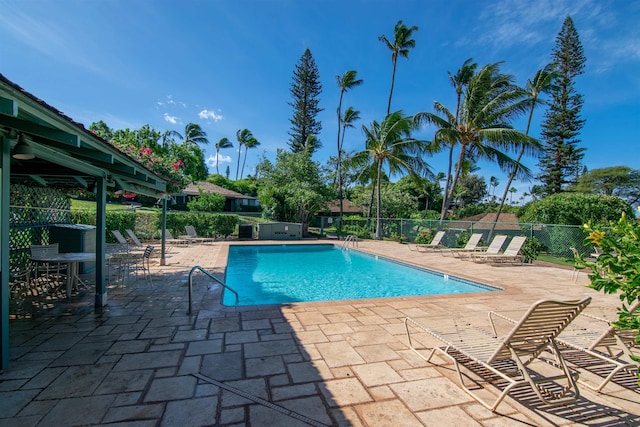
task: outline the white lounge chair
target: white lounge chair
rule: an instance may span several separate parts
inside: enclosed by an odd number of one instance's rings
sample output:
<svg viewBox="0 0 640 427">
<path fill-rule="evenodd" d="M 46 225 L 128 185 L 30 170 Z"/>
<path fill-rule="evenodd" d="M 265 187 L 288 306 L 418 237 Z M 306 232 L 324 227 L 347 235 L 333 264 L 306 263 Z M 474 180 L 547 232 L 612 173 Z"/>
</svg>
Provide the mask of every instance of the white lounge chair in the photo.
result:
<svg viewBox="0 0 640 427">
<path fill-rule="evenodd" d="M 412 250 L 421 251 L 425 252 L 429 250 L 433 250 L 437 248 L 441 247 L 441 241 L 445 234 L 445 231 L 441 230 L 441 231 L 436 232 L 431 242 L 427 244 L 415 244 L 414 247 L 416 249 L 411 249 L 411 245 L 408 247 Z"/>
<path fill-rule="evenodd" d="M 188 235 L 183 237 L 189 239 L 193 242 L 198 243 L 206 243 L 215 241 L 215 239 L 213 238 L 203 237 L 199 237 L 194 227 L 189 225 L 185 226 L 185 228 L 186 234 Z"/>
<path fill-rule="evenodd" d="M 495 235 L 488 247 L 479 247 L 475 250 L 465 251 L 457 251 L 453 256 L 465 259 L 470 259 L 475 255 L 485 255 L 500 254 L 501 249 L 507 239 L 507 235 Z"/>
<path fill-rule="evenodd" d="M 524 263 L 524 256 L 519 254 L 520 251 L 526 240 L 526 237 L 522 236 L 514 236 L 502 254 L 494 254 L 484 253 L 471 255 L 471 259 L 475 262 L 498 263 Z"/>
<path fill-rule="evenodd" d="M 482 233 L 473 233 L 470 237 L 466 244 L 463 248 L 444 248 L 439 252 L 444 256 L 451 255 L 455 257 L 460 257 L 462 253 L 468 253 L 471 251 L 480 251 L 484 249 L 479 248 L 478 245 L 482 238 Z"/>
<path fill-rule="evenodd" d="M 165 229 L 164 231 L 164 235 L 166 244 L 173 245 L 187 245 L 192 242 L 191 241 L 190 239 L 176 238 L 174 238 L 171 234 L 169 230 Z"/>
<path fill-rule="evenodd" d="M 125 231 L 131 240 L 131 241 L 136 249 L 144 250 L 146 247 L 137 236 L 131 229 L 126 229 Z"/>
<path fill-rule="evenodd" d="M 409 346 L 418 356 L 429 362 L 436 351 L 454 363 L 461 386 L 467 393 L 491 411 L 495 411 L 497 407 L 513 388 L 525 385 L 529 385 L 541 401 L 550 405 L 558 405 L 576 401 L 579 397 L 579 392 L 576 382 L 578 376 L 576 372 L 570 370 L 558 349 L 556 338 L 591 301 L 590 296 L 578 301 L 539 301 L 532 305 L 524 315 L 504 338 L 499 337 L 476 326 L 474 322 L 464 322 L 460 317 L 437 321 L 430 319 L 428 327 L 411 318 L 406 318 L 404 322 Z M 488 402 L 477 394 L 477 382 L 470 388 L 465 383 L 461 369 L 463 361 L 476 363 L 508 384 L 493 403 Z M 542 376 L 530 368 L 534 360 L 546 361 L 539 357 L 547 348 L 551 348 L 556 358 L 550 365 L 559 369 L 558 375 Z M 416 346 L 417 340 L 413 339 L 410 331 L 425 332 L 443 343 L 443 347 L 424 348 Z M 427 356 L 421 353 L 428 350 Z"/>
<path fill-rule="evenodd" d="M 559 343 L 572 349 L 581 351 L 588 355 L 593 362 L 587 367 L 596 368 L 598 372 L 606 373 L 604 380 L 595 386 L 583 380 L 581 383 L 593 390 L 600 392 L 613 378 L 618 372 L 626 370 L 633 373 L 635 379 L 640 364 L 632 359 L 632 356 L 640 357 L 640 345 L 634 340 L 638 334 L 638 330 L 629 330 L 615 328 L 608 320 L 584 312 L 583 315 L 562 332 L 557 339 Z M 629 310 L 630 314 L 636 312 L 640 306 L 640 302 L 636 302 Z"/>
</svg>

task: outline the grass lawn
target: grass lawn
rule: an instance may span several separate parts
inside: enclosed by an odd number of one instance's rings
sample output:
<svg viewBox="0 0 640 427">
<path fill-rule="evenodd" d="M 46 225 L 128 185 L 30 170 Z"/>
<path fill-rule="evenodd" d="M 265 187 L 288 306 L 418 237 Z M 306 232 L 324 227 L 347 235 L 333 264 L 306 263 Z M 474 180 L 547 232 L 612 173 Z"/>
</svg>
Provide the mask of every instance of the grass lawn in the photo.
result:
<svg viewBox="0 0 640 427">
<path fill-rule="evenodd" d="M 546 254 L 540 254 L 537 258 L 538 261 L 541 261 L 555 264 L 563 266 L 574 267 L 575 263 L 573 259 L 573 258 L 556 257 Z"/>
<path fill-rule="evenodd" d="M 86 210 L 84 211 L 92 210 L 96 210 L 96 202 L 84 200 L 71 199 L 71 210 Z M 107 211 L 130 210 L 130 206 L 121 204 L 107 203 L 106 208 Z M 139 208 L 137 209 L 154 210 L 149 208 Z"/>
</svg>

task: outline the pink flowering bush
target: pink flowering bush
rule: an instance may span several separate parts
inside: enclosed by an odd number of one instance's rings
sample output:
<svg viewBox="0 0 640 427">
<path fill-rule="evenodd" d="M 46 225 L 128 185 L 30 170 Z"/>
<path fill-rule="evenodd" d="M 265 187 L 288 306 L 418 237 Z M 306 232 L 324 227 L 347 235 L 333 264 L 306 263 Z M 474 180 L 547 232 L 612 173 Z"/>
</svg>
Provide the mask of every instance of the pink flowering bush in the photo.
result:
<svg viewBox="0 0 640 427">
<path fill-rule="evenodd" d="M 143 165 L 160 176 L 167 179 L 167 194 L 179 193 L 186 185 L 186 180 L 183 171 L 184 163 L 179 159 L 171 159 L 164 156 L 157 156 L 151 148 L 144 146 L 138 148 L 133 145 L 129 144 L 124 147 L 119 147 L 128 155 L 137 160 Z"/>
</svg>

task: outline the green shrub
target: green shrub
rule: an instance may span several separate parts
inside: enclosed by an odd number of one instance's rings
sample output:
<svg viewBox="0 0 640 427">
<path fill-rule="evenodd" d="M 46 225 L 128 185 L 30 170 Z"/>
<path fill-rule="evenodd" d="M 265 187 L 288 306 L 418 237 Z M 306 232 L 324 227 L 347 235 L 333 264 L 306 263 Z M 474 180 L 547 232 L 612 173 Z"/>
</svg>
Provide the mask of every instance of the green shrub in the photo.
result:
<svg viewBox="0 0 640 427">
<path fill-rule="evenodd" d="M 457 234 L 455 243 L 457 248 L 458 247 L 460 248 L 464 247 L 470 238 L 471 237 L 471 233 L 465 230 Z"/>
<path fill-rule="evenodd" d="M 136 220 L 137 213 L 132 211 L 107 211 L 105 219 L 106 221 L 106 242 L 115 244 L 116 240 L 111 231 L 116 230 L 123 232 L 127 229 L 135 230 Z M 71 220 L 76 224 L 96 225 L 96 211 L 71 211 Z"/>
<path fill-rule="evenodd" d="M 166 227 L 174 237 L 185 235 L 185 225 L 192 225 L 200 237 L 212 237 L 221 236 L 226 238 L 236 232 L 239 219 L 237 215 L 182 212 L 167 212 Z M 106 242 L 114 243 L 115 239 L 110 231 L 115 230 L 123 232 L 127 229 L 131 229 L 142 239 L 161 238 L 160 232 L 162 224 L 162 216 L 160 212 L 107 211 L 106 216 Z M 72 221 L 77 224 L 96 225 L 96 211 L 72 211 Z"/>
<path fill-rule="evenodd" d="M 576 260 L 576 267 L 589 269 L 590 287 L 608 294 L 618 293 L 623 304 L 618 311 L 619 319 L 613 325 L 624 330 L 636 330 L 636 342 L 640 343 L 640 309 L 629 313 L 629 308 L 640 300 L 640 240 L 640 223 L 627 218 L 626 214 L 623 213 L 617 222 L 611 222 L 608 227 L 587 224 L 583 227 L 588 234 L 587 242 L 602 249 L 602 254 L 593 262 L 586 262 L 581 255 Z M 640 357 L 632 355 L 631 357 L 638 362 Z"/>
<path fill-rule="evenodd" d="M 371 239 L 372 237 L 371 233 L 369 229 L 363 226 L 353 225 L 343 225 L 341 228 L 341 235 L 355 235 L 361 239 Z"/>
<path fill-rule="evenodd" d="M 522 247 L 521 251 L 524 256 L 524 263 L 533 263 L 534 260 L 536 260 L 542 249 L 542 246 L 538 239 L 534 237 L 529 237 L 525 242 Z"/>
<path fill-rule="evenodd" d="M 430 229 L 425 229 L 427 230 L 423 230 L 418 233 L 415 239 L 415 243 L 418 244 L 429 244 L 433 239 L 434 234 L 434 230 Z"/>
<path fill-rule="evenodd" d="M 594 224 L 606 224 L 617 219 L 623 213 L 632 218 L 633 212 L 630 205 L 618 197 L 577 193 L 562 193 L 549 196 L 537 201 L 529 203 L 518 212 L 518 220 L 522 222 L 548 224 L 581 225 L 590 222 Z"/>
<path fill-rule="evenodd" d="M 205 193 L 201 190 L 199 190 L 199 196 L 194 197 L 193 199 L 187 202 L 187 206 L 190 211 L 201 212 L 219 212 L 223 211 L 226 199 L 223 195 L 215 193 Z"/>
</svg>

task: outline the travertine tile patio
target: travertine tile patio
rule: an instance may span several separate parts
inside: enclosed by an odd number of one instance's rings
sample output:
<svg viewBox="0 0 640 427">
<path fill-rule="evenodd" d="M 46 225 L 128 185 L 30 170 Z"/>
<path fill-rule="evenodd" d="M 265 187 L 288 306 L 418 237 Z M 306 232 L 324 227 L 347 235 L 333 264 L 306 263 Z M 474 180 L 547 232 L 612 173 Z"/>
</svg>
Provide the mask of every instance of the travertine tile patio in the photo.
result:
<svg viewBox="0 0 640 427">
<path fill-rule="evenodd" d="M 414 252 L 394 242 L 360 242 L 359 249 L 504 288 L 498 292 L 400 298 L 370 299 L 238 308 L 219 305 L 220 290 L 199 274 L 194 277 L 194 314 L 187 315 L 187 274 L 196 263 L 223 277 L 226 259 L 229 242 L 174 248 L 167 254 L 167 266 L 154 265 L 152 284 L 139 280 L 109 289 L 109 306 L 100 313 L 93 309 L 93 296 L 88 292 L 54 303 L 54 307 L 32 318 L 11 321 L 11 362 L 8 370 L 0 375 L 0 426 L 126 425 L 131 426 L 295 426 L 300 425 L 407 426 L 419 425 L 512 426 L 640 425 L 640 391 L 630 374 L 624 384 L 607 385 L 606 394 L 595 394 L 583 388 L 583 395 L 577 403 L 552 409 L 539 403 L 533 394 L 524 389 L 509 396 L 494 414 L 463 393 L 451 365 L 425 363 L 407 348 L 402 321 L 404 317 L 466 316 L 485 323 L 487 310 L 523 310 L 541 298 L 567 299 L 593 295 L 592 312 L 615 311 L 618 297 L 601 295 L 585 287 L 586 276 L 581 275 L 578 284 L 571 281 L 572 271 L 541 266 L 490 267 L 439 255 Z M 486 383 L 486 393 L 497 394 L 495 386 Z"/>
</svg>

